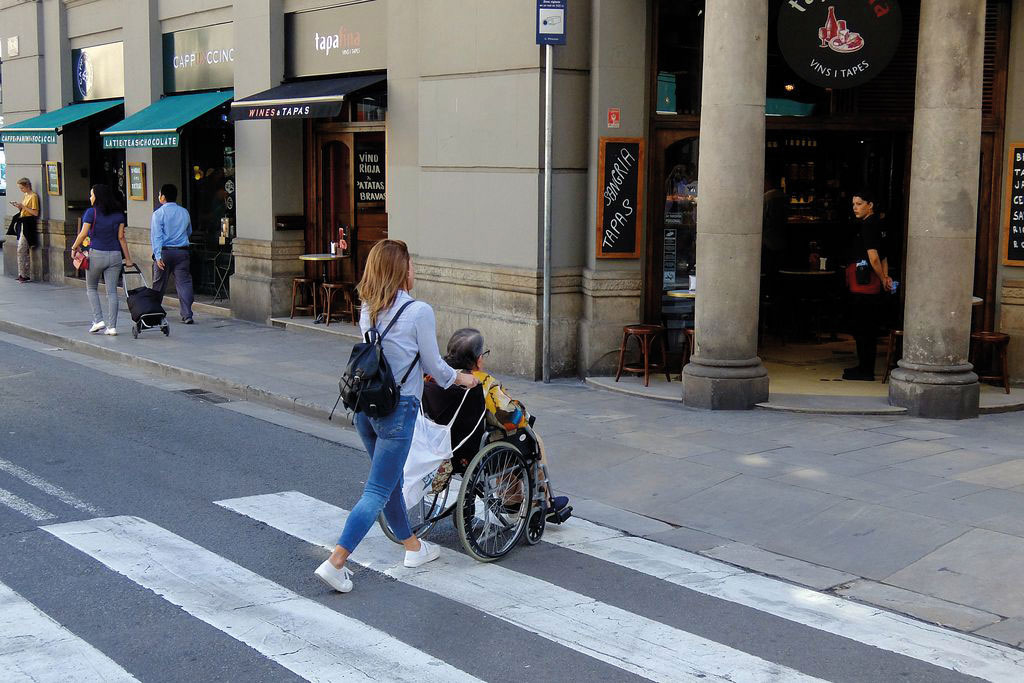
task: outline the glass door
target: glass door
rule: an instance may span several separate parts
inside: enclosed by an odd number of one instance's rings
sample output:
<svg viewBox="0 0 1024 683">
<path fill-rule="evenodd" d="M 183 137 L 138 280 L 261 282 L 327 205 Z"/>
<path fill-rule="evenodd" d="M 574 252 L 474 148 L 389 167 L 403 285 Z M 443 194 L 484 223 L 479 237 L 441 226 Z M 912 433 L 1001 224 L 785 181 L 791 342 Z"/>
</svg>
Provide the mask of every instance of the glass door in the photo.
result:
<svg viewBox="0 0 1024 683">
<path fill-rule="evenodd" d="M 657 130 L 655 135 L 650 202 L 651 229 L 647 247 L 648 251 L 644 308 L 647 321 L 665 325 L 668 331 L 669 352 L 677 357 L 683 352 L 685 330 L 694 326 L 695 283 L 697 274 L 696 253 L 696 218 L 698 187 L 698 132 L 691 130 Z"/>
</svg>

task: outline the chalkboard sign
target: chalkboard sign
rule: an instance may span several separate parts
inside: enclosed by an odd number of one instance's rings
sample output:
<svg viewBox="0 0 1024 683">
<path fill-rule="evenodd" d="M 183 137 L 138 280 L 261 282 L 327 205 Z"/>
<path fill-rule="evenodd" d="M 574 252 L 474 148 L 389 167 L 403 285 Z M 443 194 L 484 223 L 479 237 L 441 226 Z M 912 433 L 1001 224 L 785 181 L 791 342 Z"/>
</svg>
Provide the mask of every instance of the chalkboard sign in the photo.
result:
<svg viewBox="0 0 1024 683">
<path fill-rule="evenodd" d="M 368 143 L 356 146 L 356 166 L 355 170 L 356 202 L 362 204 L 384 203 L 386 201 L 384 143 Z"/>
<path fill-rule="evenodd" d="M 1004 234 L 1004 265 L 1024 266 L 1024 142 L 1011 144 L 1009 151 L 1008 180 L 1006 226 Z"/>
<path fill-rule="evenodd" d="M 129 192 L 128 197 L 130 200 L 143 201 L 146 199 L 146 176 L 145 163 L 139 162 L 130 162 L 127 164 L 129 173 Z"/>
<path fill-rule="evenodd" d="M 599 176 L 597 258 L 635 258 L 640 257 L 642 220 L 644 157 L 644 144 L 642 138 L 615 138 L 601 137 L 599 143 Z"/>
</svg>

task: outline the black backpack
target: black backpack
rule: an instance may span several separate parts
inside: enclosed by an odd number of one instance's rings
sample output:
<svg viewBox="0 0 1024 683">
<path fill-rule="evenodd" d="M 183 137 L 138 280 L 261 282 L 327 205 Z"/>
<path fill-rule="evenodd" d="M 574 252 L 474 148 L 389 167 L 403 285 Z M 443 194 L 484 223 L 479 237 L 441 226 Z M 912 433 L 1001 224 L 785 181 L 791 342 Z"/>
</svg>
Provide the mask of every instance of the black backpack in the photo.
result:
<svg viewBox="0 0 1024 683">
<path fill-rule="evenodd" d="M 361 412 L 370 417 L 378 418 L 388 416 L 396 409 L 400 396 L 400 390 L 419 361 L 418 352 L 399 384 L 396 384 L 392 370 L 383 353 L 382 341 L 407 307 L 415 301 L 409 301 L 402 306 L 382 333 L 378 333 L 376 326 L 367 331 L 364 342 L 355 345 L 339 382 L 339 398 L 335 405 L 340 401 L 352 414 Z"/>
</svg>

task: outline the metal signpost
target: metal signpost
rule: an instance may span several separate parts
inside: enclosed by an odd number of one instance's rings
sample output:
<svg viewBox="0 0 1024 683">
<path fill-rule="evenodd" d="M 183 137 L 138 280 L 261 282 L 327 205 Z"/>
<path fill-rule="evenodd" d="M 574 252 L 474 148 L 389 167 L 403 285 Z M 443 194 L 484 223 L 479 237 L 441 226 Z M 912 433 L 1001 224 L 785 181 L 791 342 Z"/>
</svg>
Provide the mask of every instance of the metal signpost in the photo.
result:
<svg viewBox="0 0 1024 683">
<path fill-rule="evenodd" d="M 543 317 L 542 378 L 544 383 L 550 383 L 551 347 L 551 198 L 552 174 L 552 115 L 553 45 L 566 45 L 566 0 L 537 0 L 536 39 L 537 45 L 545 45 L 545 122 L 543 240 L 544 249 L 543 264 Z"/>
</svg>

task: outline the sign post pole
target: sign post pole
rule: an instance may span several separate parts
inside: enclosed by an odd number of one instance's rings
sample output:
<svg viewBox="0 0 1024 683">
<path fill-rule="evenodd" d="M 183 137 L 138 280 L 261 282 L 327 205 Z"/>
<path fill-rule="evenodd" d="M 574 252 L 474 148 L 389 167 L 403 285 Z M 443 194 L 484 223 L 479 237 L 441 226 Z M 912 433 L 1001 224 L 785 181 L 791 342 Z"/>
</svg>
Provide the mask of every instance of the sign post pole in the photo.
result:
<svg viewBox="0 0 1024 683">
<path fill-rule="evenodd" d="M 537 45 L 545 45 L 545 105 L 543 245 L 542 344 L 542 381 L 550 384 L 551 355 L 551 307 L 552 231 L 551 227 L 552 181 L 552 145 L 553 123 L 552 109 L 553 65 L 553 45 L 564 45 L 566 41 L 565 34 L 566 0 L 538 0 L 536 21 L 537 37 Z"/>
<path fill-rule="evenodd" d="M 544 383 L 550 383 L 551 329 L 551 259 L 552 253 L 551 234 L 552 134 L 553 123 L 552 114 L 552 96 L 553 50 L 549 43 L 545 48 L 546 65 L 545 74 L 545 141 L 544 164 L 544 187 L 543 238 L 544 246 L 543 269 L 543 321 L 542 374 Z"/>
</svg>

